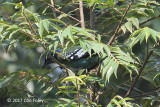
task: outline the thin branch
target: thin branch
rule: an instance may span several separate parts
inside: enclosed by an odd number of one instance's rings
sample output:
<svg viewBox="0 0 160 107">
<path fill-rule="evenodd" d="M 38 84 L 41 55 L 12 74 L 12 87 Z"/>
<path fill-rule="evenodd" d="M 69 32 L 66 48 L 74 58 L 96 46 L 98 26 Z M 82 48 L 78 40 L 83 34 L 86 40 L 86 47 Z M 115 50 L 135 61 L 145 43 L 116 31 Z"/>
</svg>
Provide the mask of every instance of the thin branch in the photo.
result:
<svg viewBox="0 0 160 107">
<path fill-rule="evenodd" d="M 79 1 L 79 6 L 80 14 L 80 18 L 81 22 L 80 20 L 81 24 L 81 27 L 84 28 L 85 28 L 84 18 L 83 7 L 83 2 L 81 1 Z"/>
<path fill-rule="evenodd" d="M 49 56 L 51 58 L 52 61 L 56 62 L 57 64 L 59 64 L 60 66 L 63 67 L 65 70 L 68 70 L 68 68 L 54 58 L 53 56 L 49 54 Z M 29 19 L 26 17 L 25 12 L 24 15 L 29 25 L 30 29 L 32 29 L 34 32 L 36 34 L 36 32 L 32 26 L 31 22 L 29 21 Z M 36 41 L 37 42 L 35 39 L 31 37 L 31 39 L 33 39 L 33 41 Z M 43 45 L 43 47 L 46 50 L 48 49 Z M 30 35 L 33 35 L 34 38 L 36 35 L 30 34 Z M 22 31 L 26 33 L 25 31 Z M 28 32 L 27 32 L 28 33 Z M 39 41 L 40 42 L 40 41 Z"/>
<path fill-rule="evenodd" d="M 91 7 L 90 8 L 90 26 L 93 31 L 95 28 L 95 10 L 93 6 Z"/>
<path fill-rule="evenodd" d="M 120 28 L 124 20 L 124 19 L 128 12 L 132 4 L 132 3 L 133 2 L 129 3 L 129 5 L 126 11 L 122 17 L 120 22 L 118 26 L 117 25 L 117 30 L 116 28 L 115 32 L 111 38 L 108 43 L 108 45 L 111 45 L 115 39 Z"/>
<path fill-rule="evenodd" d="M 66 70 L 68 70 L 68 68 L 58 61 L 51 55 L 49 53 L 49 58 L 50 56 L 51 60 L 58 64 Z M 29 35 L 32 35 L 30 36 L 29 36 L 34 42 L 38 43 L 43 42 L 41 40 L 37 40 L 33 38 L 32 37 L 32 36 L 35 37 L 37 35 L 31 34 L 23 30 L 21 32 L 25 33 Z M 48 49 L 43 45 L 43 47 L 46 51 Z"/>
<path fill-rule="evenodd" d="M 126 95 L 125 95 L 127 98 L 130 95 L 134 87 L 134 88 L 144 68 L 144 69 L 148 61 L 151 56 L 153 54 L 153 51 L 147 52 L 147 54 L 144 62 L 142 66 L 139 70 L 138 72 L 140 73 L 137 75 L 130 88 L 126 94 Z M 157 43 L 155 43 L 154 48 L 156 48 L 157 46 L 159 46 L 160 42 L 159 40 Z M 148 51 L 148 50 L 147 50 Z"/>
<path fill-rule="evenodd" d="M 33 27 L 31 23 L 27 17 L 25 13 L 25 9 L 23 13 L 26 20 L 29 25 L 30 29 L 36 34 L 34 35 L 37 35 L 36 31 Z"/>
<path fill-rule="evenodd" d="M 54 18 L 56 19 L 56 13 L 54 9 L 52 8 Z M 54 7 L 54 1 L 52 0 L 50 0 L 51 5 Z"/>
<path fill-rule="evenodd" d="M 131 93 L 137 82 L 141 74 L 147 63 L 149 59 L 153 53 L 153 51 L 150 51 L 146 56 L 145 60 L 142 67 L 140 68 L 138 72 L 140 74 L 137 75 L 130 88 L 126 94 L 125 97 L 128 97 Z"/>
<path fill-rule="evenodd" d="M 71 18 L 72 19 L 80 23 L 80 20 L 77 19 L 65 13 L 54 7 L 50 4 L 48 3 L 44 3 L 49 6 L 56 11 L 62 14 L 64 14 Z"/>
<path fill-rule="evenodd" d="M 148 22 L 158 18 L 160 17 L 160 15 L 159 15 L 157 16 L 156 16 L 145 21 L 141 23 L 140 22 L 140 26 L 141 26 Z"/>
<path fill-rule="evenodd" d="M 37 36 L 35 35 L 23 30 L 21 30 L 21 32 L 27 34 L 27 36 L 29 36 L 33 42 L 34 41 L 35 43 L 39 43 L 43 41 L 35 39 L 33 37 Z"/>
<path fill-rule="evenodd" d="M 160 93 L 160 90 L 156 90 L 156 91 L 145 93 L 133 96 L 130 97 L 132 98 L 136 98 L 149 96 L 153 95 L 158 94 L 159 91 Z"/>
<path fill-rule="evenodd" d="M 155 19 L 160 18 L 160 15 L 153 17 L 139 24 L 139 26 L 141 26 Z M 122 34 L 115 39 L 117 39 L 122 36 L 125 35 L 123 34 Z M 126 31 L 125 34 L 126 34 L 127 33 L 130 31 Z M 135 28 L 137 27 L 133 27 L 133 29 Z M 120 32 L 122 30 L 117 31 Z"/>
</svg>

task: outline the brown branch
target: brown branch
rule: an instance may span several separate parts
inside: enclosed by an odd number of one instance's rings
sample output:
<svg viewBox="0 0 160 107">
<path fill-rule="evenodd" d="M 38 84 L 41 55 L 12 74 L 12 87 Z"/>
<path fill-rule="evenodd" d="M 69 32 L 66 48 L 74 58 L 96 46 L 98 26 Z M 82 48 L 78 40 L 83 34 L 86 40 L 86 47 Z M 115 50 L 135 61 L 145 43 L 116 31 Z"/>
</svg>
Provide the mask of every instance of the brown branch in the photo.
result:
<svg viewBox="0 0 160 107">
<path fill-rule="evenodd" d="M 128 97 L 131 93 L 137 82 L 141 74 L 147 63 L 149 59 L 153 53 L 153 51 L 150 51 L 146 56 L 145 60 L 142 66 L 139 70 L 138 73 L 140 74 L 137 75 L 130 88 L 126 94 L 125 97 Z"/>
<path fill-rule="evenodd" d="M 80 23 L 81 22 L 77 19 L 65 13 L 54 7 L 48 3 L 44 3 L 49 6 L 56 11 L 62 14 L 64 14 L 71 18 L 72 19 Z"/>
<path fill-rule="evenodd" d="M 49 58 L 50 57 L 52 61 L 56 62 L 58 64 L 66 70 L 68 70 L 68 68 L 55 59 L 52 55 L 49 54 Z M 35 34 L 36 34 L 36 32 L 32 26 L 31 22 L 29 20 L 26 16 L 24 12 L 24 16 L 28 23 L 31 30 L 32 29 L 33 30 Z M 38 41 L 35 39 L 31 37 L 32 40 L 36 42 L 41 42 L 39 41 Z M 43 47 L 46 51 L 48 49 L 43 45 Z M 34 37 L 37 35 L 30 34 L 31 35 Z M 23 32 L 28 34 L 28 32 L 23 31 Z M 50 5 L 50 4 L 49 3 L 49 5 Z"/>
<path fill-rule="evenodd" d="M 111 45 L 115 39 L 120 28 L 124 20 L 124 19 L 128 12 L 132 4 L 132 3 L 133 2 L 129 3 L 129 5 L 126 11 L 122 17 L 120 22 L 118 26 L 117 25 L 117 30 L 116 28 L 115 32 L 111 38 L 108 43 L 108 45 Z"/>
<path fill-rule="evenodd" d="M 56 13 L 54 9 L 52 8 L 54 18 L 56 19 Z M 51 5 L 54 7 L 54 1 L 52 0 L 50 0 Z"/>
<path fill-rule="evenodd" d="M 35 35 L 23 30 L 21 30 L 21 32 L 27 34 L 27 36 L 29 36 L 33 42 L 34 41 L 35 43 L 39 43 L 43 41 L 35 39 L 33 37 L 37 36 Z"/>
<path fill-rule="evenodd" d="M 50 56 L 51 60 L 58 64 L 66 70 L 68 70 L 68 68 L 58 61 L 51 55 L 49 53 L 49 58 Z M 38 43 L 43 42 L 41 40 L 37 40 L 31 37 L 33 36 L 33 37 L 37 35 L 31 34 L 23 30 L 21 32 L 25 33 L 29 35 L 30 35 L 32 36 L 28 36 L 35 42 Z M 43 47 L 46 51 L 48 49 L 43 45 Z"/>
<path fill-rule="evenodd" d="M 156 91 L 145 93 L 133 96 L 131 96 L 131 98 L 135 98 L 144 97 L 152 95 L 158 94 L 159 91 L 160 93 L 160 90 L 156 90 Z"/>
<path fill-rule="evenodd" d="M 148 22 L 158 18 L 160 17 L 160 15 L 159 15 L 157 16 L 156 16 L 145 21 L 139 24 L 141 25 L 139 26 L 143 25 Z"/>
<path fill-rule="evenodd" d="M 25 10 L 23 13 L 26 20 L 29 25 L 30 29 L 36 34 L 34 35 L 37 35 L 36 31 L 33 27 L 31 23 L 27 17 L 25 13 Z"/>
<path fill-rule="evenodd" d="M 160 18 L 160 15 L 153 17 L 139 24 L 139 26 L 141 26 L 155 19 Z M 117 39 L 122 36 L 125 35 L 123 34 L 122 34 L 115 39 Z M 126 31 L 128 32 L 125 32 L 125 34 L 127 33 L 130 31 Z M 135 26 L 132 28 L 137 28 Z M 117 31 L 120 32 L 122 30 Z"/>
<path fill-rule="evenodd" d="M 136 76 L 135 80 L 133 82 L 129 90 L 128 90 L 128 92 L 126 93 L 126 95 L 125 95 L 127 98 L 130 95 L 134 87 L 134 88 L 144 68 L 144 69 L 148 61 L 151 56 L 153 54 L 153 51 L 147 52 L 147 54 L 144 62 L 142 66 L 139 70 L 138 72 L 139 74 Z M 155 43 L 154 48 L 156 48 L 157 46 L 159 46 L 160 42 L 159 40 L 157 43 Z M 148 50 L 147 50 L 148 51 Z"/>
<path fill-rule="evenodd" d="M 95 28 L 95 10 L 93 6 L 91 7 L 90 8 L 90 26 L 93 31 Z"/>
<path fill-rule="evenodd" d="M 81 27 L 84 28 L 85 28 L 84 18 L 83 7 L 83 2 L 81 1 L 79 1 L 79 6 L 80 14 L 80 18 L 81 22 L 80 20 L 81 24 Z"/>
</svg>

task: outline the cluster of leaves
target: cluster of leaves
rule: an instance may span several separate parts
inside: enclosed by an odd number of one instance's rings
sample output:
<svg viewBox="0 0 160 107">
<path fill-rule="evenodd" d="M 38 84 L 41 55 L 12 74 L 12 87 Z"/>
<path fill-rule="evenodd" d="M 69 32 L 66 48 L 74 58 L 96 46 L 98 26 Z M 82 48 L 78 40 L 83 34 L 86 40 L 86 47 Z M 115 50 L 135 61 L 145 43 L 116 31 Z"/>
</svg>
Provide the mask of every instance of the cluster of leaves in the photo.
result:
<svg viewBox="0 0 160 107">
<path fill-rule="evenodd" d="M 28 1 L 26 6 L 23 5 L 22 2 L 18 3 L 5 2 L 4 5 L 8 6 L 13 6 L 17 12 L 8 18 L 4 18 L 0 19 L 0 39 L 3 43 L 7 41 L 6 51 L 9 51 L 12 47 L 16 48 L 19 44 L 26 48 L 43 47 L 45 51 L 44 51 L 43 55 L 51 51 L 55 52 L 57 49 L 61 48 L 64 52 L 71 47 L 78 45 L 84 50 L 87 50 L 92 58 L 92 50 L 98 55 L 101 60 L 99 66 L 100 76 L 93 72 L 89 72 L 89 77 L 84 75 L 76 76 L 80 71 L 78 73 L 67 69 L 69 76 L 60 78 L 50 86 L 47 87 L 42 93 L 40 98 L 50 102 L 52 102 L 47 105 L 68 106 L 74 106 L 79 105 L 87 106 L 87 103 L 93 106 L 97 106 L 96 102 L 88 98 L 83 95 L 79 95 L 82 93 L 93 95 L 95 94 L 99 95 L 98 92 L 94 92 L 94 88 L 90 90 L 86 88 L 87 87 L 86 83 L 90 80 L 89 85 L 93 87 L 96 81 L 105 91 L 101 90 L 100 89 L 101 93 L 121 86 L 113 86 L 120 83 L 111 84 L 115 81 L 113 73 L 118 81 L 120 76 L 116 75 L 122 72 L 124 79 L 129 73 L 130 77 L 126 79 L 132 79 L 132 75 L 139 75 L 139 70 L 144 69 L 144 74 L 140 77 L 148 81 L 156 87 L 159 87 L 159 81 L 157 78 L 159 74 L 153 73 L 149 70 L 145 72 L 146 69 L 144 63 L 139 56 L 134 54 L 134 46 L 143 44 L 147 47 L 147 58 L 149 56 L 148 53 L 151 52 L 158 54 L 159 50 L 154 48 L 160 44 L 158 44 L 160 37 L 160 32 L 155 30 L 149 27 L 141 26 L 140 22 L 140 18 L 144 17 L 155 16 L 154 12 L 155 13 L 159 11 L 159 8 L 155 8 L 155 6 L 160 5 L 157 1 L 143 0 L 139 0 L 138 4 L 135 3 L 129 11 L 126 17 L 123 14 L 128 5 L 125 0 L 118 1 L 110 0 L 83 0 L 85 4 L 90 7 L 94 7 L 97 11 L 96 11 L 100 18 L 95 19 L 97 23 L 107 23 L 106 26 L 102 27 L 101 24 L 97 24 L 97 29 L 102 34 L 104 31 L 104 35 L 97 34 L 94 30 L 85 29 L 75 26 L 68 24 L 66 16 L 70 16 L 71 11 L 66 14 L 59 15 L 60 20 L 51 18 L 47 13 L 53 13 L 49 12 L 48 3 L 42 0 L 38 1 L 34 0 L 35 5 L 39 5 L 36 9 L 46 8 L 38 14 L 30 11 L 30 10 L 26 8 L 32 5 L 30 1 Z M 0 82 L 0 88 L 7 87 L 14 81 L 14 84 L 19 84 L 18 81 L 22 78 L 24 78 L 20 81 L 27 81 L 25 85 L 29 82 L 34 79 L 42 82 L 51 83 L 51 79 L 46 75 L 52 71 L 44 72 L 37 75 L 36 71 L 30 70 L 28 75 L 17 72 L 9 74 L 9 76 L 2 78 Z M 126 35 L 126 38 L 122 41 L 126 41 L 122 44 L 121 42 L 114 40 L 116 41 L 111 45 L 107 45 L 108 39 L 115 29 L 114 30 L 115 26 L 110 27 L 112 22 L 117 24 L 120 20 L 120 15 L 124 21 L 118 32 L 118 33 L 122 34 L 116 39 L 118 40 L 122 37 L 120 36 L 128 33 L 132 33 L 128 39 Z M 107 103 L 109 107 L 116 106 L 126 106 L 131 107 L 135 104 L 127 101 L 131 98 L 123 98 L 117 95 Z M 56 87 L 58 87 L 57 96 L 63 97 L 56 99 L 45 99 L 48 93 L 49 93 Z M 56 5 L 59 6 L 64 6 L 66 4 L 68 6 L 77 2 L 76 0 L 72 2 Z M 135 90 L 135 94 L 141 92 L 140 89 Z M 112 92 L 112 97 L 117 91 L 117 94 L 119 89 Z M 89 78 L 95 78 L 96 76 L 98 80 L 92 80 Z M 108 17 L 108 19 L 102 20 L 104 17 Z M 129 87 L 125 87 L 125 91 L 129 89 Z M 106 89 L 106 86 L 111 86 L 110 88 Z M 105 29 L 109 28 L 113 28 L 106 31 Z M 21 74 L 21 78 L 16 78 Z M 77 95 L 76 99 L 71 96 L 75 96 Z M 145 50 L 142 50 L 141 53 L 145 52 Z M 125 80 L 122 79 L 122 84 Z M 157 83 L 153 80 L 154 78 Z M 86 87 L 84 89 L 81 87 Z M 73 22 L 74 24 L 77 22 Z M 59 85 L 63 85 L 59 87 Z M 60 96 L 63 94 L 64 96 Z"/>
</svg>

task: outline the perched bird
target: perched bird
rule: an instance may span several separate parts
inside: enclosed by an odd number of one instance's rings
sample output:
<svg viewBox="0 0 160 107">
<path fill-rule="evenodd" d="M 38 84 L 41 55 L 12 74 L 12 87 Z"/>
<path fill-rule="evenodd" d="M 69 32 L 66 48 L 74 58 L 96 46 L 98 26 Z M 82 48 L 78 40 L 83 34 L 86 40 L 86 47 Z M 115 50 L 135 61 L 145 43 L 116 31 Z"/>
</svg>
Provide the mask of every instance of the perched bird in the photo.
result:
<svg viewBox="0 0 160 107">
<path fill-rule="evenodd" d="M 61 49 L 57 49 L 55 53 L 55 54 L 52 52 L 48 53 L 51 55 L 58 61 L 63 64 L 68 68 L 72 69 L 73 70 L 88 69 L 95 65 L 97 65 L 99 63 L 99 59 L 98 55 L 93 52 L 93 51 L 91 52 L 92 54 L 91 58 L 87 50 L 83 50 L 83 49 L 79 47 L 81 46 L 71 46 L 73 47 L 69 48 L 64 52 L 62 52 L 63 50 Z M 54 63 L 50 57 L 47 57 L 45 60 L 44 66 L 43 67 L 47 66 L 49 64 Z"/>
</svg>

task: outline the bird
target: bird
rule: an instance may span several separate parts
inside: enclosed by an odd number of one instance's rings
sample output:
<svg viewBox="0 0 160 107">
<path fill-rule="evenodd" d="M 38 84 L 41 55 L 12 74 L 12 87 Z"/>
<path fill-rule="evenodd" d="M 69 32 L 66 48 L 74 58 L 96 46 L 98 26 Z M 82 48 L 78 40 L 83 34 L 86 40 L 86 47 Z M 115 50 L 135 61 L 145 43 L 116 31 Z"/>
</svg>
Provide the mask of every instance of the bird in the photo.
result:
<svg viewBox="0 0 160 107">
<path fill-rule="evenodd" d="M 66 66 L 68 68 L 74 70 L 88 69 L 98 64 L 99 64 L 99 58 L 97 54 L 93 52 L 95 51 L 91 50 L 91 55 L 92 53 L 91 57 L 87 50 L 82 49 L 80 46 L 74 46 L 70 47 L 63 52 L 63 49 L 57 49 L 54 54 L 52 51 L 48 53 L 51 55 L 58 61 L 62 64 Z M 45 62 L 44 63 L 43 68 L 52 63 L 54 63 L 50 57 L 49 56 L 45 58 Z"/>
</svg>

